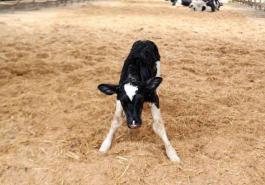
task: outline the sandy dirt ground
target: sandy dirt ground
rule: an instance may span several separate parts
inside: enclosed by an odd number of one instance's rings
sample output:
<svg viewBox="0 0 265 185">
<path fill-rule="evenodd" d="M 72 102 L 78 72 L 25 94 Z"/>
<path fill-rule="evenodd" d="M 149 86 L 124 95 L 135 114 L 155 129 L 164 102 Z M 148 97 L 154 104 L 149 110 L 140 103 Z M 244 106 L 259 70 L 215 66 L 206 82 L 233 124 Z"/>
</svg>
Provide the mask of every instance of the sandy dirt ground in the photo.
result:
<svg viewBox="0 0 265 185">
<path fill-rule="evenodd" d="M 0 14 L 0 173 L 0 185 L 97 185 L 120 184 L 179 185 L 191 184 L 200 185 L 212 184 L 217 185 L 265 184 L 265 18 L 264 13 L 230 5 L 224 6 L 220 12 L 212 13 L 193 12 L 184 7 L 171 7 L 167 1 L 122 1 L 101 1 L 68 7 Z M 144 105 L 143 125 L 140 129 L 132 131 L 124 124 L 116 133 L 112 148 L 107 154 L 103 155 L 98 152 L 99 147 L 109 129 L 115 105 L 115 96 L 106 96 L 97 91 L 97 85 L 104 82 L 117 83 L 123 62 L 133 42 L 139 39 L 150 39 L 156 42 L 160 50 L 163 82 L 160 88 L 161 110 L 170 139 L 182 160 L 182 164 L 174 164 L 167 159 L 162 141 L 152 132 L 150 108 L 148 104 Z"/>
</svg>

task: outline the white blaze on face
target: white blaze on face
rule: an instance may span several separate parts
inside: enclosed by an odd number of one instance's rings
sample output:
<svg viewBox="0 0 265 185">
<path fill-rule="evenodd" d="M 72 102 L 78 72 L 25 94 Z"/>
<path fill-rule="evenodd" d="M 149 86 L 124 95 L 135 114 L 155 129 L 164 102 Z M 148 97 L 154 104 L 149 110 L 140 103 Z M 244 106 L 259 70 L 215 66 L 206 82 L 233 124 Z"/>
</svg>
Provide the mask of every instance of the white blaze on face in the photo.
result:
<svg viewBox="0 0 265 185">
<path fill-rule="evenodd" d="M 135 97 L 136 91 L 139 89 L 137 87 L 132 85 L 133 84 L 128 83 L 124 85 L 124 89 L 127 95 L 132 102 L 134 95 Z"/>
</svg>

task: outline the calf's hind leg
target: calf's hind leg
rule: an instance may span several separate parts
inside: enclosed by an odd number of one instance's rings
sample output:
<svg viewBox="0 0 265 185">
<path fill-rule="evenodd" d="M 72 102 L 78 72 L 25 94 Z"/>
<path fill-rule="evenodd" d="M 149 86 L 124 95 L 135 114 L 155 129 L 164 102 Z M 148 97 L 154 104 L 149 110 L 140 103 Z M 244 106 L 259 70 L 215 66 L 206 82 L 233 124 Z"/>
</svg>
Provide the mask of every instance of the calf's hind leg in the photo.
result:
<svg viewBox="0 0 265 185">
<path fill-rule="evenodd" d="M 104 153 L 108 151 L 111 146 L 112 141 L 113 137 L 113 136 L 116 131 L 121 125 L 121 117 L 123 109 L 121 104 L 119 100 L 117 100 L 116 103 L 116 108 L 111 125 L 111 127 L 105 139 L 101 145 L 100 149 L 99 150 L 99 151 Z"/>
<path fill-rule="evenodd" d="M 163 121 L 160 114 L 160 110 L 153 102 L 151 106 L 151 111 L 153 119 L 153 124 L 152 126 L 154 131 L 163 141 L 165 145 L 166 153 L 169 159 L 172 161 L 180 162 L 180 159 L 177 154 L 175 150 L 171 144 L 167 136 L 167 134 L 164 125 Z"/>
</svg>

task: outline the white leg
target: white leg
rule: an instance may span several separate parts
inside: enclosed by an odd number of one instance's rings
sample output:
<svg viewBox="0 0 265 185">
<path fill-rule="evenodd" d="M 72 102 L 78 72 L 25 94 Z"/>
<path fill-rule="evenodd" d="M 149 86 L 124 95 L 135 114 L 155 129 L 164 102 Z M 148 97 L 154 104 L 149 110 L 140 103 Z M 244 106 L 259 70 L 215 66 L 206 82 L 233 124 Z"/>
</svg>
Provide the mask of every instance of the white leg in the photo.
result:
<svg viewBox="0 0 265 185">
<path fill-rule="evenodd" d="M 116 108 L 112 122 L 111 127 L 107 135 L 107 136 L 103 142 L 99 150 L 99 151 L 104 153 L 107 152 L 111 145 L 111 144 L 113 137 L 113 136 L 116 131 L 121 125 L 121 117 L 123 109 L 121 104 L 119 100 L 117 100 L 116 103 Z"/>
<path fill-rule="evenodd" d="M 155 104 L 152 104 L 151 107 L 151 111 L 153 119 L 153 129 L 156 134 L 162 139 L 165 145 L 166 153 L 169 159 L 172 161 L 180 162 L 180 159 L 177 154 L 175 150 L 172 146 L 167 136 L 167 135 L 162 118 L 161 119 L 160 111 Z"/>
</svg>

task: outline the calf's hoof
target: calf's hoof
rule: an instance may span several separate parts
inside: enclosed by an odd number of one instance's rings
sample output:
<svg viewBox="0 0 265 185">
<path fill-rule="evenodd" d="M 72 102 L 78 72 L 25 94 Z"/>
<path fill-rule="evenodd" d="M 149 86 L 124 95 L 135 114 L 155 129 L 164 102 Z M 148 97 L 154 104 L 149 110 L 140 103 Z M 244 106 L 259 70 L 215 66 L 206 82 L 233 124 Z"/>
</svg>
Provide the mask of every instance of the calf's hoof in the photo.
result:
<svg viewBox="0 0 265 185">
<path fill-rule="evenodd" d="M 111 145 L 111 144 L 108 140 L 104 140 L 104 141 L 101 145 L 100 150 L 99 148 L 99 152 L 104 153 L 106 153 L 109 149 Z"/>
<path fill-rule="evenodd" d="M 168 157 L 170 160 L 171 161 L 180 163 L 181 161 L 176 152 L 174 148 L 171 146 L 172 147 L 168 147 L 166 150 L 166 153 Z"/>
</svg>

